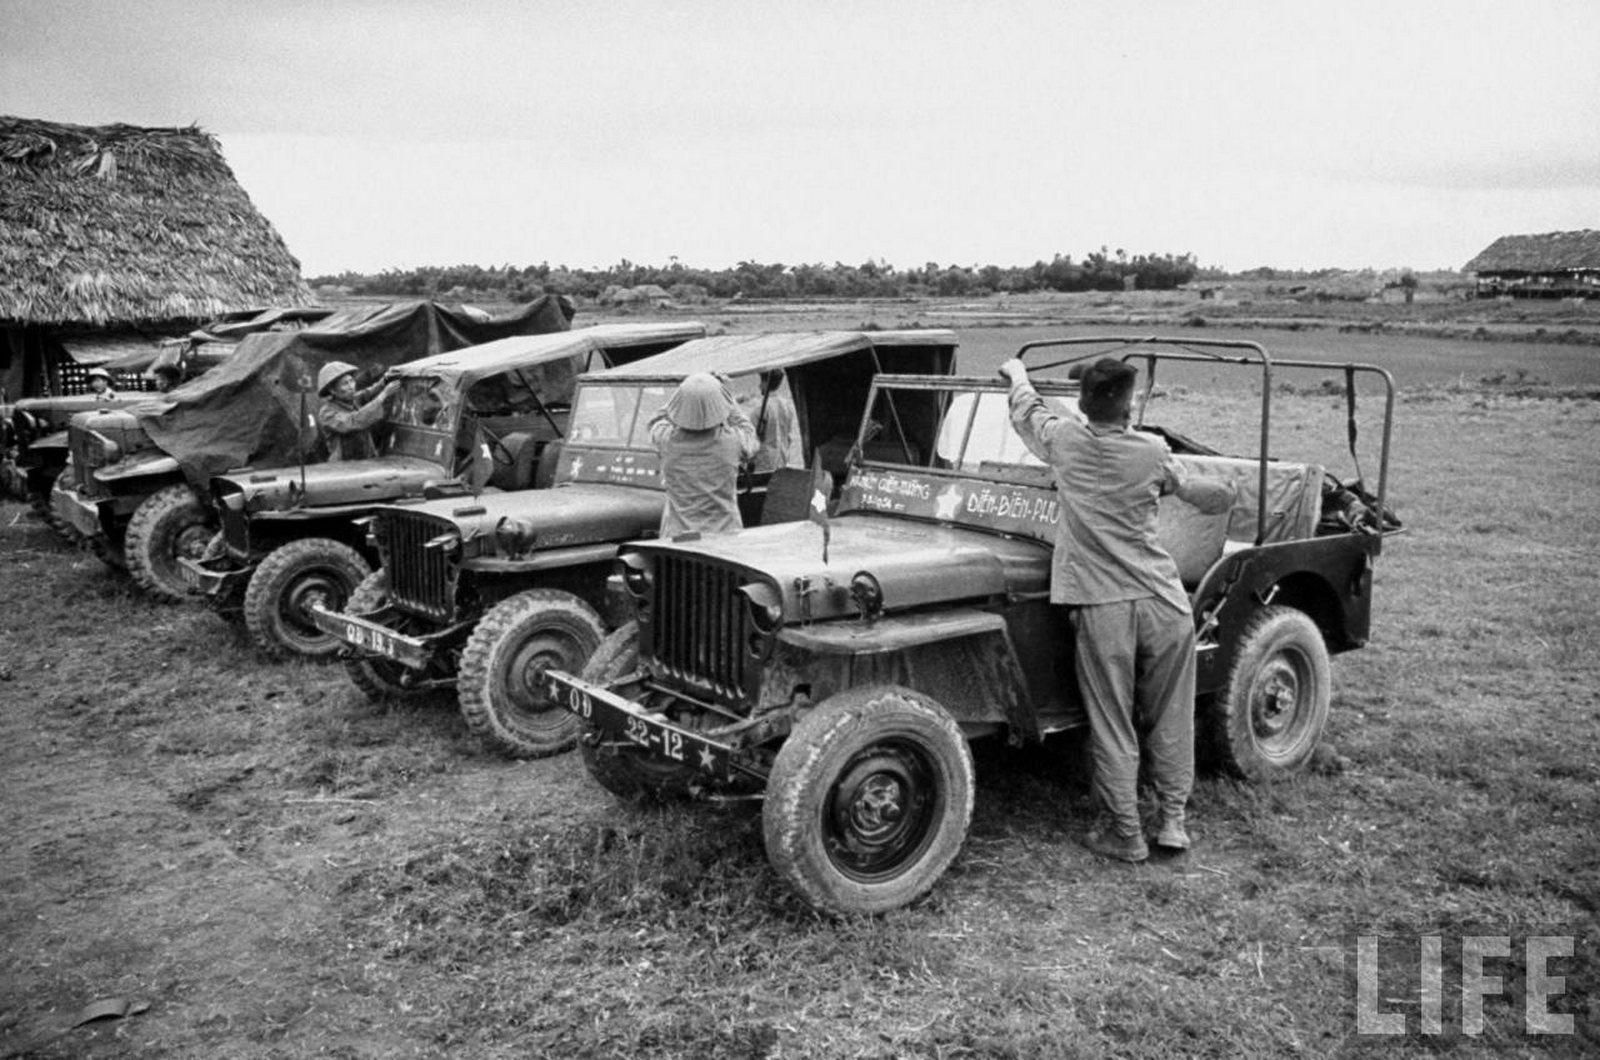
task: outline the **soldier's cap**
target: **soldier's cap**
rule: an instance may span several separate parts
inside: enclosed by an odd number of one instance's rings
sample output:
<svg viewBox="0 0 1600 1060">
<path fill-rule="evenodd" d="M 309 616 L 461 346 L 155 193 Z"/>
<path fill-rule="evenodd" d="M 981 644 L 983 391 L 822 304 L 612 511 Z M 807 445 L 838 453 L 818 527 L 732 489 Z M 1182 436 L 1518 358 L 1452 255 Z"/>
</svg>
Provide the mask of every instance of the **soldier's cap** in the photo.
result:
<svg viewBox="0 0 1600 1060">
<path fill-rule="evenodd" d="M 90 368 L 87 374 L 87 378 L 102 378 L 111 381 L 113 377 L 107 369 L 100 367 Z"/>
</svg>

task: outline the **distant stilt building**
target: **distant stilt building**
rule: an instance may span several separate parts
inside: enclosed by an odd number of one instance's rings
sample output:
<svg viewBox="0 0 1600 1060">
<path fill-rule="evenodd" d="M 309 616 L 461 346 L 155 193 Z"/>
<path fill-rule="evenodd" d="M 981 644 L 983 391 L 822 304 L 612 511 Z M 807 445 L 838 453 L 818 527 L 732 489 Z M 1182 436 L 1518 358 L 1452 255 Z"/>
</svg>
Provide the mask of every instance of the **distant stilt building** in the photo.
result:
<svg viewBox="0 0 1600 1060">
<path fill-rule="evenodd" d="M 1587 230 L 1502 236 L 1464 265 L 1464 271 L 1476 273 L 1476 292 L 1478 297 L 1510 296 L 1531 298 L 1600 297 L 1600 230 Z"/>
</svg>

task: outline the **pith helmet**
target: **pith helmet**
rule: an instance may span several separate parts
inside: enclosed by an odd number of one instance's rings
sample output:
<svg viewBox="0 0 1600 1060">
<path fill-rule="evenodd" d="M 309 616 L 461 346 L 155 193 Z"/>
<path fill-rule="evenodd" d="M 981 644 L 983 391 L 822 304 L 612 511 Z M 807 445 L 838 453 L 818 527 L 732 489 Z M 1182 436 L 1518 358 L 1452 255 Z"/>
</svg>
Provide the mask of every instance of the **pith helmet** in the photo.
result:
<svg viewBox="0 0 1600 1060">
<path fill-rule="evenodd" d="M 330 361 L 319 369 L 317 380 L 317 392 L 319 396 L 324 396 L 332 385 L 339 379 L 346 375 L 353 374 L 358 370 L 356 366 L 343 361 Z"/>
<path fill-rule="evenodd" d="M 733 407 L 722 383 L 710 373 L 697 373 L 687 377 L 668 401 L 666 407 L 667 416 L 674 425 L 682 429 L 699 430 L 718 426 L 726 420 Z"/>
</svg>

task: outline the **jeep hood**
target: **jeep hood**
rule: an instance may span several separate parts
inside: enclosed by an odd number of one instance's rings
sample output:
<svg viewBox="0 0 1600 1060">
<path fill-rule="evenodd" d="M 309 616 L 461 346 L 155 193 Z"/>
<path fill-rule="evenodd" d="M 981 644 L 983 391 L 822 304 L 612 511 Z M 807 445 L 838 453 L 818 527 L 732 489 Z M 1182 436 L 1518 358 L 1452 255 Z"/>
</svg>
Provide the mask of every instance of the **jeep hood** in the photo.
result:
<svg viewBox="0 0 1600 1060">
<path fill-rule="evenodd" d="M 805 615 L 817 619 L 857 614 L 848 591 L 857 572 L 871 573 L 882 589 L 884 611 L 899 611 L 940 602 L 961 601 L 1013 592 L 1035 592 L 1049 589 L 1050 550 L 1039 543 L 953 527 L 931 525 L 872 515 L 853 515 L 831 522 L 827 564 L 822 562 L 822 532 L 818 524 L 803 522 L 752 528 L 740 533 L 655 542 L 643 547 L 648 551 L 711 558 L 742 566 L 772 579 L 783 593 L 785 614 L 795 621 Z M 802 595 L 801 588 L 808 583 L 811 591 Z"/>
<path fill-rule="evenodd" d="M 424 459 L 389 456 L 384 458 L 331 462 L 257 470 L 253 469 L 214 477 L 213 488 L 243 495 L 245 510 L 251 512 L 382 503 L 421 494 L 425 484 L 446 478 L 438 464 Z"/>
<path fill-rule="evenodd" d="M 654 489 L 606 484 L 574 483 L 540 490 L 471 494 L 404 505 L 399 511 L 423 513 L 457 524 L 464 542 L 478 542 L 467 549 L 465 566 L 471 567 L 473 556 L 494 556 L 498 548 L 495 535 L 502 519 L 515 526 L 531 546 L 525 552 L 596 543 L 619 543 L 656 534 L 664 505 L 664 494 Z"/>
</svg>

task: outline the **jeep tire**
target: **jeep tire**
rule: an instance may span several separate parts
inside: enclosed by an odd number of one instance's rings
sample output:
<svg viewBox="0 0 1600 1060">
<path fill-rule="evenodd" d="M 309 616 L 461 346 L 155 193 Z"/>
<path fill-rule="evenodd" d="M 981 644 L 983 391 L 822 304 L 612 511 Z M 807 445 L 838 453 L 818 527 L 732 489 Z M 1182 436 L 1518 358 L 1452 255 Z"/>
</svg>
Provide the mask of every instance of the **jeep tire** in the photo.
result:
<svg viewBox="0 0 1600 1060">
<path fill-rule="evenodd" d="M 342 641 L 318 629 L 311 620 L 311 608 L 318 604 L 332 611 L 342 611 L 353 592 L 371 572 L 361 554 L 341 542 L 326 538 L 308 538 L 289 542 L 269 552 L 249 578 L 244 597 L 244 622 L 254 644 L 269 657 L 279 660 L 291 658 L 325 659 L 334 656 L 343 646 Z"/>
<path fill-rule="evenodd" d="M 127 525 L 124 544 L 127 567 L 134 581 L 154 598 L 167 602 L 177 602 L 188 599 L 188 589 L 176 558 L 181 555 L 198 559 L 214 532 L 212 514 L 187 483 L 177 483 L 160 489 L 140 503 Z"/>
<path fill-rule="evenodd" d="M 578 745 L 580 756 L 591 777 L 602 787 L 622 801 L 637 804 L 662 804 L 687 800 L 700 774 L 692 767 L 655 754 L 624 741 L 612 740 L 602 743 L 604 735 L 594 726 L 586 726 Z M 590 683 L 609 686 L 638 666 L 638 622 L 628 622 L 605 639 L 592 655 L 581 676 Z"/>
<path fill-rule="evenodd" d="M 579 673 L 605 637 L 604 625 L 595 610 L 578 597 L 565 591 L 541 589 L 522 592 L 499 602 L 483 615 L 463 649 L 457 686 L 461 712 L 469 728 L 501 752 L 516 758 L 541 758 L 571 749 L 578 739 L 580 720 L 552 701 L 543 681 L 544 670 L 552 668 Z"/>
<path fill-rule="evenodd" d="M 1267 606 L 1250 618 L 1241 634 L 1225 688 L 1203 702 L 1201 717 L 1214 760 L 1228 772 L 1249 781 L 1264 781 L 1294 774 L 1309 762 L 1321 738 L 1329 714 L 1331 675 L 1327 649 L 1317 625 L 1304 613 L 1291 607 Z"/>
<path fill-rule="evenodd" d="M 905 905 L 928 891 L 959 853 L 971 821 L 975 781 L 971 752 L 955 720 L 933 699 L 896 685 L 850 689 L 829 697 L 800 719 L 779 751 L 768 781 L 763 814 L 764 846 L 777 873 L 813 907 L 839 914 L 877 913 Z"/>
</svg>

